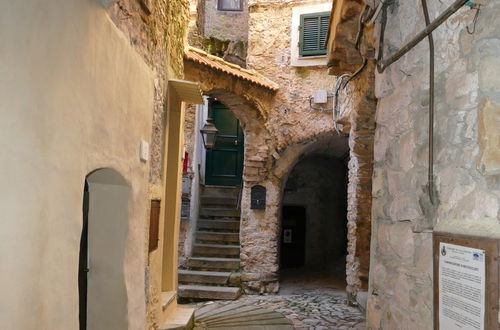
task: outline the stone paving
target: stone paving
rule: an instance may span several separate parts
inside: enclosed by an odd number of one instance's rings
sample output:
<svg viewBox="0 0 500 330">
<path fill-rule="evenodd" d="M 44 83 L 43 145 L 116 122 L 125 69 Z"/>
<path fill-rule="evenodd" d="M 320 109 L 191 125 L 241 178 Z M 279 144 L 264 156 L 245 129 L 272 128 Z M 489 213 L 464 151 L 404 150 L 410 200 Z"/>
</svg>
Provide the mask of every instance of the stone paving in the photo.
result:
<svg viewBox="0 0 500 330">
<path fill-rule="evenodd" d="M 366 329 L 365 316 L 358 308 L 347 305 L 347 297 L 345 291 L 346 284 L 345 279 L 345 269 L 341 261 L 334 270 L 326 271 L 317 271 L 301 269 L 285 270 L 281 272 L 281 280 L 279 294 L 253 295 L 244 295 L 235 301 L 222 301 L 198 303 L 194 306 L 198 309 L 209 304 L 216 304 L 230 308 L 238 309 L 245 306 L 253 306 L 275 311 L 282 314 L 293 323 L 294 328 L 298 330 L 319 330 Z"/>
<path fill-rule="evenodd" d="M 348 306 L 346 303 L 346 295 L 341 291 L 329 288 L 320 288 L 296 294 L 274 295 L 245 295 L 236 301 L 215 302 L 218 304 L 227 305 L 234 304 L 235 306 L 250 305 L 262 307 L 282 313 L 288 319 L 292 321 L 295 328 L 299 330 L 313 329 L 317 330 L 338 329 L 366 329 L 365 320 L 363 315 L 358 308 Z"/>
</svg>

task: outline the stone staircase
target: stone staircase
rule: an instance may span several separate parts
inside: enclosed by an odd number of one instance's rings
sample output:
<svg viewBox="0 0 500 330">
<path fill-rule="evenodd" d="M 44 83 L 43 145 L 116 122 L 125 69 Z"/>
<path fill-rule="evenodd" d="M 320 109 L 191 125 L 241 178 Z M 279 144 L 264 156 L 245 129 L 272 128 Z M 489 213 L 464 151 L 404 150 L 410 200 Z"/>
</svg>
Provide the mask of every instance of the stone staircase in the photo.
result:
<svg viewBox="0 0 500 330">
<path fill-rule="evenodd" d="M 240 218 L 240 211 L 238 207 L 239 187 L 226 187 L 206 186 L 202 188 L 200 206 L 200 214 L 191 257 L 188 258 L 185 268 L 178 271 L 179 286 L 178 291 L 178 297 L 186 299 L 206 299 L 210 300 L 223 299 L 229 300 L 236 299 L 241 295 L 240 280 L 238 270 L 240 266 L 240 247 L 239 240 Z"/>
</svg>

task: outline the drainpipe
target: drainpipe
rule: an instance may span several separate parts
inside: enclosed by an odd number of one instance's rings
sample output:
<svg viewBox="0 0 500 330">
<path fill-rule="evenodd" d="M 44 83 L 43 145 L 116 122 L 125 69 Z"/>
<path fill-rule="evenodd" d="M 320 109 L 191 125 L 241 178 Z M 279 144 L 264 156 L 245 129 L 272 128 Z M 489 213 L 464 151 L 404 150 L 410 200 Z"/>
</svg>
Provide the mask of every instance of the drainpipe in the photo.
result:
<svg viewBox="0 0 500 330">
<path fill-rule="evenodd" d="M 428 189 L 429 197 L 431 204 L 434 204 L 434 170 L 433 166 L 434 162 L 434 106 L 435 100 L 434 95 L 435 89 L 434 85 L 435 77 L 435 69 L 434 42 L 432 34 L 433 33 L 429 33 L 428 37 L 429 45 L 429 55 L 430 59 L 429 72 L 429 127 L 428 170 Z M 430 21 L 427 4 L 427 0 L 421 0 L 424 14 L 425 21 L 427 28 L 430 24 Z"/>
</svg>

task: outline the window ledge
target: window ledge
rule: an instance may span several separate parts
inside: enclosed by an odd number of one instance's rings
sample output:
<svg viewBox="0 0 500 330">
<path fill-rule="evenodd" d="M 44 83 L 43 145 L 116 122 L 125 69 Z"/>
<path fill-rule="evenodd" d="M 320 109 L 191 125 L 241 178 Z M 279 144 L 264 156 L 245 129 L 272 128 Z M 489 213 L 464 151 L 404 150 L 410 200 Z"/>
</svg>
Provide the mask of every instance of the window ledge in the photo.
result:
<svg viewBox="0 0 500 330">
<path fill-rule="evenodd" d="M 299 67 L 320 66 L 326 66 L 327 64 L 327 56 L 323 55 L 321 56 L 313 56 L 292 58 L 291 61 L 291 66 L 294 67 Z"/>
<path fill-rule="evenodd" d="M 317 59 L 323 59 L 327 57 L 326 55 L 316 55 L 312 56 L 299 56 L 298 59 L 299 60 Z"/>
</svg>

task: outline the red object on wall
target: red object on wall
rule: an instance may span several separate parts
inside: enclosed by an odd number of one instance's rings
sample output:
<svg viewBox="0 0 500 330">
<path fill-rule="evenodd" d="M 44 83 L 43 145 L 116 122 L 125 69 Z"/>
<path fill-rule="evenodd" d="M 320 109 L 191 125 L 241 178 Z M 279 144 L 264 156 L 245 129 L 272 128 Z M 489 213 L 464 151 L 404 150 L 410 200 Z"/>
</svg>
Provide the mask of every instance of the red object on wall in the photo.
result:
<svg viewBox="0 0 500 330">
<path fill-rule="evenodd" d="M 188 169 L 189 159 L 188 154 L 186 151 L 184 155 L 183 166 L 183 175 L 189 174 L 188 173 Z"/>
</svg>

